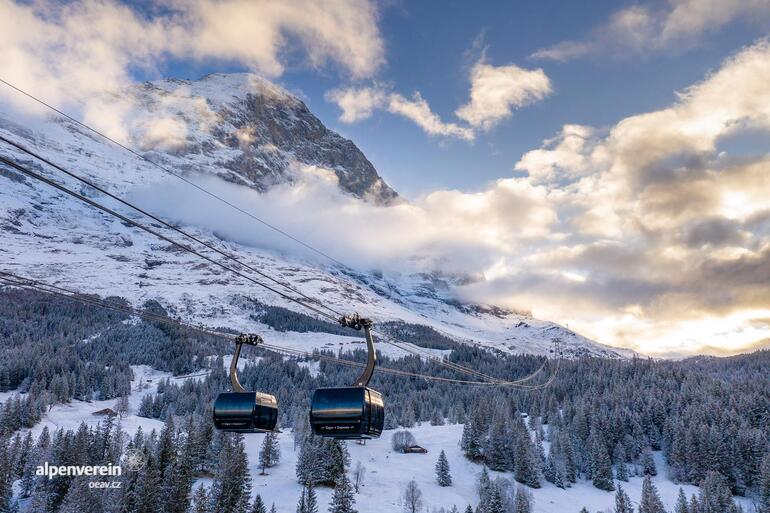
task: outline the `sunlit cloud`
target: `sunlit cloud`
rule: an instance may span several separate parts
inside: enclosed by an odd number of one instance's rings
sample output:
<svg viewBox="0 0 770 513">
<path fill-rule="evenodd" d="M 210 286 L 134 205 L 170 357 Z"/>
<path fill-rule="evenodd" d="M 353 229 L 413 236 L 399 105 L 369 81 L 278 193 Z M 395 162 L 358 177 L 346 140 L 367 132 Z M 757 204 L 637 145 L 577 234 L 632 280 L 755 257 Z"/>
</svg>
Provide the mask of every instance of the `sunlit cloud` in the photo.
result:
<svg viewBox="0 0 770 513">
<path fill-rule="evenodd" d="M 715 2 L 699 0 L 672 0 L 659 7 L 635 5 L 614 12 L 607 21 L 593 30 L 584 39 L 563 41 L 533 52 L 531 58 L 561 61 L 566 61 L 591 55 L 612 53 L 617 56 L 637 56 L 643 53 L 655 52 L 675 48 L 685 48 L 693 46 L 708 32 L 717 30 L 731 23 L 741 21 L 750 23 L 770 19 L 770 3 L 765 0 L 723 0 Z"/>
<path fill-rule="evenodd" d="M 163 10 L 154 9 L 149 16 L 115 0 L 65 2 L 0 0 L 0 77 L 57 105 L 76 112 L 87 122 L 126 142 L 125 116 L 135 106 L 105 95 L 117 92 L 132 82 L 131 73 L 139 68 L 150 74 L 169 59 L 217 59 L 240 64 L 267 77 L 281 76 L 289 62 L 316 67 L 334 65 L 343 76 L 358 79 L 372 76 L 385 61 L 384 45 L 377 23 L 377 10 L 374 3 L 367 0 L 334 0 L 321 4 L 308 0 L 281 2 L 237 0 L 198 0 L 168 3 Z M 3 86 L 0 95 L 9 102 L 22 102 L 23 111 L 33 107 Z"/>
</svg>

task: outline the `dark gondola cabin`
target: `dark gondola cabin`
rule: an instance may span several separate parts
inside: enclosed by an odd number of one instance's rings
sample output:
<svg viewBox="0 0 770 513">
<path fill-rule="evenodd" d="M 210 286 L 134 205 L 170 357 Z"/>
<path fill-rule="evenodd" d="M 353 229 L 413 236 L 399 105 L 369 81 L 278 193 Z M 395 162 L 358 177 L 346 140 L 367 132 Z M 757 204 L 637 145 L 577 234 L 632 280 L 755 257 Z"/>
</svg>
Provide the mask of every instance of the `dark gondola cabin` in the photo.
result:
<svg viewBox="0 0 770 513">
<path fill-rule="evenodd" d="M 312 399 L 310 415 L 310 422 L 316 435 L 344 439 L 364 439 L 380 437 L 384 422 L 384 403 L 380 393 L 367 387 L 345 387 L 343 388 L 328 388 L 316 390 Z"/>
<path fill-rule="evenodd" d="M 367 439 L 380 437 L 384 423 L 384 402 L 381 394 L 367 386 L 373 374 L 376 362 L 376 356 L 373 338 L 371 334 L 372 321 L 355 316 L 351 317 L 343 317 L 340 322 L 344 326 L 359 329 L 364 328 L 368 353 L 368 359 L 362 374 L 351 387 L 322 388 L 315 391 L 312 399 L 310 413 L 310 423 L 315 434 L 323 437 L 341 439 Z"/>
<path fill-rule="evenodd" d="M 214 405 L 213 419 L 216 428 L 225 431 L 247 433 L 255 432 L 274 431 L 278 416 L 278 406 L 276 398 L 271 395 L 258 392 L 232 392 L 219 394 Z"/>
<path fill-rule="evenodd" d="M 223 431 L 245 433 L 254 433 L 272 431 L 276 428 L 278 414 L 278 404 L 275 396 L 255 391 L 246 391 L 240 383 L 237 374 L 237 365 L 243 343 L 256 346 L 264 341 L 258 335 L 250 334 L 241 334 L 235 339 L 236 347 L 230 366 L 230 376 L 233 392 L 220 393 L 214 404 L 213 411 L 213 421 L 216 428 Z"/>
</svg>

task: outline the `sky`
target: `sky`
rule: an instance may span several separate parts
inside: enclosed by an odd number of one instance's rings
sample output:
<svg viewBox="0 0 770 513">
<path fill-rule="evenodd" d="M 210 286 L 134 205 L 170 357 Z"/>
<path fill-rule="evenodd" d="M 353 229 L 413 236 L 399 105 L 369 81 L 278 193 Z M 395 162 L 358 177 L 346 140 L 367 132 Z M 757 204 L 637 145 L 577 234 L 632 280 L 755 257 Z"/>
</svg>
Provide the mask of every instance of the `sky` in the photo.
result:
<svg viewBox="0 0 770 513">
<path fill-rule="evenodd" d="M 212 72 L 249 71 L 272 80 L 303 99 L 326 125 L 357 143 L 388 183 L 410 202 L 390 209 L 346 203 L 348 211 L 376 223 L 385 240 L 408 239 L 390 258 L 408 260 L 409 252 L 426 254 L 454 271 L 483 277 L 457 291 L 466 299 L 500 304 L 562 323 L 594 339 L 656 355 L 732 354 L 770 345 L 770 67 L 770 0 L 552 1 L 483 2 L 332 0 L 325 1 L 175 0 L 130 3 L 114 0 L 65 2 L 0 0 L 0 75 L 114 134 L 125 121 L 125 113 L 105 105 L 103 94 L 135 81 L 169 77 L 195 79 Z M 311 201 L 332 201 L 327 190 Z M 6 91 L 0 91 L 0 101 L 15 101 Z"/>
</svg>

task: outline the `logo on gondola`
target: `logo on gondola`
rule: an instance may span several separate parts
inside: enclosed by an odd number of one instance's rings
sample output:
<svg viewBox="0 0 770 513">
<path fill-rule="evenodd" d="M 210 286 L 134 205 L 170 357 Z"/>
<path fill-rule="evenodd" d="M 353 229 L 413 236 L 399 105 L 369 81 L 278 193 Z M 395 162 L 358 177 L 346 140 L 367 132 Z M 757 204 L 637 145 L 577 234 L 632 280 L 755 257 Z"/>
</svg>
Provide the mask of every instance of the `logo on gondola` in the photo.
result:
<svg viewBox="0 0 770 513">
<path fill-rule="evenodd" d="M 129 449 L 126 451 L 124 463 L 127 470 L 133 472 L 137 472 L 143 469 L 146 465 L 146 461 L 144 453 L 141 450 L 133 448 L 135 449 Z"/>
</svg>

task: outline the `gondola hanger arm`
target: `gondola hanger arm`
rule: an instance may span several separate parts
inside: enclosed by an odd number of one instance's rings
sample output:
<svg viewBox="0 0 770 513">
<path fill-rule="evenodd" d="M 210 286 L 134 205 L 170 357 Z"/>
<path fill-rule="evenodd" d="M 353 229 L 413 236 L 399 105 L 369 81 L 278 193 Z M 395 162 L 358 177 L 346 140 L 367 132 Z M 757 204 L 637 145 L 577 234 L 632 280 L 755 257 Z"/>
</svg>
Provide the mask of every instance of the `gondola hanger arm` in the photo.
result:
<svg viewBox="0 0 770 513">
<path fill-rule="evenodd" d="M 236 348 L 230 366 L 230 378 L 233 390 L 233 392 L 244 393 L 246 391 L 241 384 L 238 378 L 237 371 L 237 366 L 240 355 L 241 349 L 244 344 L 256 346 L 264 343 L 262 337 L 256 334 L 246 333 L 242 333 L 235 338 Z"/>
</svg>

